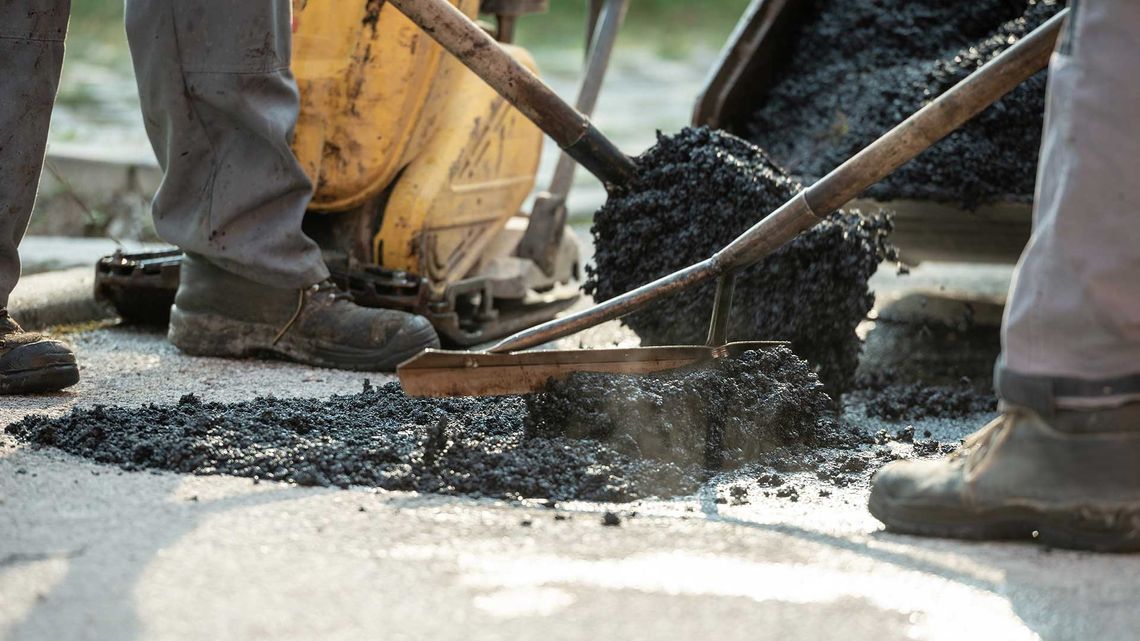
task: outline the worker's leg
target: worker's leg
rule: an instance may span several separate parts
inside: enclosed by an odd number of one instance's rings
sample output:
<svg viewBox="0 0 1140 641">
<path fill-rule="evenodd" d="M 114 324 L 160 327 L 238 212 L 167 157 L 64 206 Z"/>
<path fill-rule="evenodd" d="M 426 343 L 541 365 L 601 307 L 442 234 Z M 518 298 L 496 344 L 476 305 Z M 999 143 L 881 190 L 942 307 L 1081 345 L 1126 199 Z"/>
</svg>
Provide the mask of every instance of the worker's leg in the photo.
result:
<svg viewBox="0 0 1140 641">
<path fill-rule="evenodd" d="M 69 0 L 4 0 L 0 5 L 0 394 L 52 391 L 74 384 L 79 376 L 73 353 L 63 344 L 22 330 L 8 315 L 6 308 L 10 294 L 20 275 L 18 246 L 27 227 L 34 202 L 44 155 L 49 123 L 63 58 L 63 44 L 69 13 Z"/>
<path fill-rule="evenodd" d="M 997 385 L 1001 398 L 1049 414 L 1055 407 L 1088 408 L 1140 400 L 1140 159 L 1140 85 L 1134 81 L 1140 62 L 1140 3 L 1123 0 L 1093 0 L 1080 3 L 1066 52 L 1057 53 L 1049 71 L 1048 113 L 1038 178 L 1033 236 L 1023 255 L 1011 291 L 1003 331 L 1003 354 L 997 369 Z"/>
<path fill-rule="evenodd" d="M 187 251 L 171 318 L 169 340 L 186 353 L 217 356 L 241 356 L 271 353 L 312 364 L 363 370 L 389 369 L 424 348 L 438 345 L 436 334 L 427 320 L 397 311 L 360 308 L 331 283 L 318 246 L 302 232 L 301 223 L 313 189 L 289 147 L 299 111 L 299 96 L 290 69 L 290 0 L 127 0 L 127 28 L 147 131 L 165 174 L 152 208 L 159 235 Z"/>
<path fill-rule="evenodd" d="M 273 287 L 303 288 L 329 277 L 316 244 L 301 232 L 301 220 L 311 195 L 311 186 L 289 145 L 299 110 L 297 88 L 290 71 L 290 1 L 284 0 L 127 0 L 127 29 L 147 131 L 165 176 L 152 205 L 156 229 L 165 240 L 202 256 L 230 272 Z"/>
<path fill-rule="evenodd" d="M 6 0 L 0 3 L 0 308 L 4 308 L 20 274 L 18 245 L 27 227 L 35 198 L 44 156 L 48 129 L 62 63 L 69 8 L 68 0 Z"/>
<path fill-rule="evenodd" d="M 1129 0 L 1087 0 L 1074 4 L 1066 34 L 1050 66 L 1045 135 L 1039 169 L 1033 235 L 1019 265 L 1008 303 L 996 380 L 1003 416 L 970 439 L 961 453 L 947 461 L 896 462 L 883 468 L 874 478 L 870 510 L 891 529 L 909 533 L 972 537 L 1027 537 L 1035 531 L 1050 544 L 1095 549 L 1140 549 L 1140 399 L 1140 164 L 1140 87 L 1132 80 L 1140 63 L 1140 4 Z"/>
</svg>

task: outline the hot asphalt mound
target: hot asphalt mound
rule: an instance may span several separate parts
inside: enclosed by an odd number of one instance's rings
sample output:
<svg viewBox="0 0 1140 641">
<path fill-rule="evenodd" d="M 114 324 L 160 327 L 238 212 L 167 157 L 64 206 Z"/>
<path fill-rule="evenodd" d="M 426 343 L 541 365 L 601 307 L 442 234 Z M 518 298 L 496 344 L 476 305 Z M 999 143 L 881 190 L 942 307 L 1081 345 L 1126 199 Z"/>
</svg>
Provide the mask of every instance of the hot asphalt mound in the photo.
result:
<svg viewBox="0 0 1140 641">
<path fill-rule="evenodd" d="M 686 470 L 671 464 L 633 458 L 598 443 L 564 438 L 524 438 L 525 402 L 520 398 L 472 399 L 416 399 L 407 397 L 395 383 L 376 388 L 366 388 L 360 394 L 318 399 L 263 398 L 231 404 L 205 402 L 188 394 L 177 405 L 78 409 L 63 417 L 30 416 L 6 428 L 21 441 L 50 446 L 102 463 L 117 465 L 129 470 L 157 469 L 196 474 L 223 474 L 324 486 L 370 486 L 388 489 L 507 498 L 529 497 L 623 501 L 650 494 L 685 494 L 697 487 L 699 470 Z"/>
<path fill-rule="evenodd" d="M 639 173 L 635 183 L 611 194 L 605 206 L 596 213 L 592 230 L 596 247 L 595 266 L 588 268 L 586 290 L 598 300 L 606 300 L 710 256 L 801 190 L 800 186 L 753 144 L 723 132 L 689 128 L 673 136 L 659 135 L 657 144 L 638 159 Z M 756 265 L 741 272 L 737 283 L 730 326 L 731 340 L 790 340 L 794 351 L 815 366 L 828 393 L 834 398 L 851 386 L 861 345 L 854 330 L 874 304 L 866 282 L 882 260 L 895 257 L 886 239 L 892 227 L 888 217 L 839 211 Z M 623 319 L 648 344 L 702 344 L 705 339 L 716 285 L 707 283 Z"/>
<path fill-rule="evenodd" d="M 568 381 L 532 398 L 456 399 L 417 399 L 406 396 L 395 383 L 329 399 L 260 399 L 230 404 L 210 403 L 188 394 L 175 405 L 79 408 L 62 417 L 29 416 L 5 429 L 22 442 L 54 447 L 92 460 L 133 470 L 157 469 L 196 474 L 222 474 L 324 486 L 370 486 L 388 489 L 515 499 L 523 497 L 562 500 L 628 501 L 642 496 L 692 494 L 712 472 L 705 463 L 735 465 L 782 445 L 822 446 L 844 443 L 830 415 L 829 402 L 809 368 L 784 347 L 722 360 L 704 368 L 651 377 L 585 377 Z M 586 429 L 585 420 L 598 421 L 598 429 Z M 621 392 L 629 398 L 601 397 Z"/>
<path fill-rule="evenodd" d="M 578 373 L 551 384 L 545 392 L 528 397 L 527 434 L 544 437 L 565 436 L 600 440 L 628 455 L 717 470 L 737 466 L 785 446 L 802 445 L 813 447 L 854 447 L 864 440 L 861 433 L 839 429 L 832 407 L 815 373 L 785 346 L 745 352 L 738 357 L 718 359 L 701 367 L 642 376 Z"/>
<path fill-rule="evenodd" d="M 792 40 L 789 62 L 781 68 L 747 128 L 747 137 L 764 148 L 793 175 L 809 183 L 822 176 L 1055 14 L 1064 4 L 1050 0 L 980 0 L 964 4 L 939 0 L 814 0 Z M 961 128 L 869 190 L 867 194 L 878 199 L 913 198 L 960 202 L 970 207 L 1006 196 L 1028 201 L 1033 195 L 1043 119 L 1046 75 L 1043 70 Z"/>
<path fill-rule="evenodd" d="M 920 383 L 889 385 L 868 391 L 865 411 L 867 416 L 893 421 L 914 420 L 925 418 L 962 418 L 981 413 L 997 411 L 998 400 L 992 391 L 980 389 L 967 379 L 955 385 L 927 385 Z"/>
</svg>

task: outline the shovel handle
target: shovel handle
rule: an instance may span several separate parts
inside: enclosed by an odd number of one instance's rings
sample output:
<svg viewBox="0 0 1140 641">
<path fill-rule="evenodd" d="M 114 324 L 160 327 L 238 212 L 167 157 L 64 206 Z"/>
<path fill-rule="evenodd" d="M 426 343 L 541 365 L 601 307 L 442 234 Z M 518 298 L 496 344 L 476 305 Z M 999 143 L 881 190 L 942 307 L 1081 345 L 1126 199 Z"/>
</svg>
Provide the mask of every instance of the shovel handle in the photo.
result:
<svg viewBox="0 0 1140 641">
<path fill-rule="evenodd" d="M 572 157 L 609 187 L 625 185 L 633 179 L 636 167 L 632 159 L 624 154 L 581 113 L 564 101 L 531 71 L 508 53 L 486 32 L 447 0 L 387 0 L 391 4 L 484 81 L 552 139 Z"/>
<path fill-rule="evenodd" d="M 586 310 L 547 322 L 504 339 L 489 350 L 495 352 L 513 351 L 533 347 L 629 314 L 657 300 L 726 273 L 756 263 L 905 163 L 953 131 L 1047 65 L 1068 10 L 1064 9 L 1018 42 L 872 143 L 807 189 L 799 193 L 711 257 Z"/>
</svg>

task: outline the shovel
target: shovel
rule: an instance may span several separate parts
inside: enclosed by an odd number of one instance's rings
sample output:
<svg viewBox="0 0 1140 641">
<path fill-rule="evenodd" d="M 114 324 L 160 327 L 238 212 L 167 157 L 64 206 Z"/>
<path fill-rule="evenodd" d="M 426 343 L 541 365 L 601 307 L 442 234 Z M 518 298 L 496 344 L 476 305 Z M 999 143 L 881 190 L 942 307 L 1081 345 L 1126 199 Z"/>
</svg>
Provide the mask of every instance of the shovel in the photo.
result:
<svg viewBox="0 0 1140 641">
<path fill-rule="evenodd" d="M 678 368 L 772 344 L 768 342 L 725 343 L 736 272 L 763 259 L 985 109 L 1048 64 L 1063 22 L 1069 11 L 1065 9 L 773 212 L 709 258 L 588 309 L 522 331 L 481 352 L 427 350 L 397 367 L 402 387 L 411 396 L 485 396 L 539 392 L 550 380 L 578 372 L 642 374 Z M 609 187 L 628 184 L 637 168 L 583 116 L 559 98 L 533 74 L 513 60 L 488 35 L 445 0 L 388 0 L 528 117 Z M 715 278 L 718 283 L 706 346 L 519 352 L 632 313 L 654 302 Z"/>
</svg>

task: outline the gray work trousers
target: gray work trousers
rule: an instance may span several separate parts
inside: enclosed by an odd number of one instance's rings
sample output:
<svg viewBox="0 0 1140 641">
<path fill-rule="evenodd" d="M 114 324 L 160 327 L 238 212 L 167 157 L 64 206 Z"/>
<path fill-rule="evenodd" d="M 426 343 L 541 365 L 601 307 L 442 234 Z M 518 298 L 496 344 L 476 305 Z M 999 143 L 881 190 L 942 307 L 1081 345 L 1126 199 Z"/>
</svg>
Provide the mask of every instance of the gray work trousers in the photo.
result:
<svg viewBox="0 0 1140 641">
<path fill-rule="evenodd" d="M 317 245 L 301 232 L 301 221 L 313 190 L 289 145 L 299 109 L 297 88 L 290 71 L 290 1 L 280 0 L 127 0 L 127 30 L 147 132 L 165 176 L 152 204 L 156 230 L 164 240 L 201 255 L 226 270 L 271 287 L 302 288 L 329 277 Z M 4 307 L 19 275 L 18 245 L 27 227 L 40 174 L 51 111 L 59 79 L 70 0 L 4 0 L 0 2 L 0 308 Z"/>
<path fill-rule="evenodd" d="M 1045 128 L 1037 182 L 1032 236 L 1015 273 L 1003 324 L 1003 352 L 996 369 L 996 388 L 1001 399 L 1033 408 L 1047 415 L 1058 409 L 1098 409 L 1140 400 L 1140 82 L 1140 3 L 1133 0 L 1084 0 L 1070 3 L 1074 10 L 1050 65 Z"/>
</svg>

